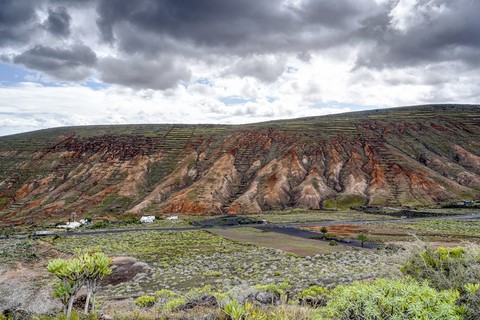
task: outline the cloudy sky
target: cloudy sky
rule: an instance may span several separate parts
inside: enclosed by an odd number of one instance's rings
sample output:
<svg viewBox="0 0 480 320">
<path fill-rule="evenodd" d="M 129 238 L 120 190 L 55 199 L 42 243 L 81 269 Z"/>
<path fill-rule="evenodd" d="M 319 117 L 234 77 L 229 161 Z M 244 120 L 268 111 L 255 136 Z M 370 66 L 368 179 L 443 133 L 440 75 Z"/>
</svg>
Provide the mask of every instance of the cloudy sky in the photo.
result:
<svg viewBox="0 0 480 320">
<path fill-rule="evenodd" d="M 93 0 L 0 0 L 0 135 L 66 125 L 141 123 L 243 123 L 406 105 L 443 102 L 478 103 L 480 91 L 480 1 L 476 0 Z"/>
</svg>

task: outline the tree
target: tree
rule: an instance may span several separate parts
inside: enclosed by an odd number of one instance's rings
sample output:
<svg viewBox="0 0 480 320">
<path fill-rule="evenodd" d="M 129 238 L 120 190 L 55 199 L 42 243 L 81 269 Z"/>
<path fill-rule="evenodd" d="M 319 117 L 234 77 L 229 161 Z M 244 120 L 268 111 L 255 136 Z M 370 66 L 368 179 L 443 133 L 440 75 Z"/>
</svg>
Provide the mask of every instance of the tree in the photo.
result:
<svg viewBox="0 0 480 320">
<path fill-rule="evenodd" d="M 87 296 L 84 311 L 86 315 L 89 311 L 89 306 L 91 298 L 91 311 L 94 312 L 95 310 L 95 298 L 99 283 L 102 279 L 111 274 L 111 270 L 109 266 L 112 260 L 106 256 L 103 252 L 86 252 L 80 258 L 84 264 L 84 278 L 85 284 L 87 288 Z"/>
<path fill-rule="evenodd" d="M 320 230 L 320 231 L 322 234 L 323 235 L 323 239 L 326 239 L 326 236 L 328 232 L 328 230 L 324 225 Z"/>
<path fill-rule="evenodd" d="M 56 287 L 54 291 L 54 297 L 59 298 L 65 306 L 64 311 L 68 320 L 71 318 L 71 314 L 76 295 L 81 288 L 85 285 L 87 288 L 87 298 L 85 304 L 85 313 L 88 313 L 90 305 L 93 312 L 95 309 L 95 298 L 99 283 L 105 277 L 112 273 L 109 267 L 111 260 L 103 252 L 89 250 L 84 253 L 80 254 L 76 257 L 71 259 L 55 259 L 50 262 L 47 267 L 48 271 L 52 273 L 60 279 L 60 283 Z"/>
<path fill-rule="evenodd" d="M 359 234 L 358 233 L 357 238 L 361 243 L 361 247 L 364 247 L 364 243 L 368 241 L 368 236 L 365 234 Z"/>
<path fill-rule="evenodd" d="M 65 303 L 66 301 L 65 310 L 67 319 L 71 319 L 71 314 L 75 297 L 78 292 L 83 285 L 84 281 L 84 264 L 82 260 L 77 258 L 67 260 L 63 259 L 55 259 L 50 262 L 47 267 L 48 271 L 52 273 L 59 278 L 61 282 L 54 291 L 54 296 L 58 297 Z"/>
</svg>

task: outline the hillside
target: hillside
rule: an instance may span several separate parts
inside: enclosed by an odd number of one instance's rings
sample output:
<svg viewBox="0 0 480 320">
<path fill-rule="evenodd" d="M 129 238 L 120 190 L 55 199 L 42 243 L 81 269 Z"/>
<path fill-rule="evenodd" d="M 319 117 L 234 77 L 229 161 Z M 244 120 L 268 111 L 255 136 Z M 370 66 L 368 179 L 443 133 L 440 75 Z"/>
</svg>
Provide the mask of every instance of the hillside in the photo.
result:
<svg viewBox="0 0 480 320">
<path fill-rule="evenodd" d="M 66 219 L 73 211 L 79 216 L 97 216 L 114 217 L 124 213 L 193 213 L 197 214 L 252 213 L 268 210 L 296 207 L 314 209 L 344 207 L 355 205 L 424 206 L 461 199 L 480 197 L 480 107 L 468 105 L 431 105 L 398 108 L 234 126 L 220 125 L 134 125 L 66 127 L 0 137 L 0 223 L 4 224 Z"/>
</svg>

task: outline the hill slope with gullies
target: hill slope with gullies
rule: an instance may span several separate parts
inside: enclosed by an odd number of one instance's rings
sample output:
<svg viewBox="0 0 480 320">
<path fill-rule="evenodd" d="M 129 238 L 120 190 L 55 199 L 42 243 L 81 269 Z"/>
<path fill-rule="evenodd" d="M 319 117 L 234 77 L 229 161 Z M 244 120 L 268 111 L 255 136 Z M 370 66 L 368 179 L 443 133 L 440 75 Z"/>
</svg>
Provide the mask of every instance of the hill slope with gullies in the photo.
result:
<svg viewBox="0 0 480 320">
<path fill-rule="evenodd" d="M 387 206 L 424 206 L 480 196 L 480 107 L 469 105 L 430 105 L 388 109 L 233 126 L 223 125 L 135 125 L 68 127 L 0 137 L 0 223 L 5 224 L 59 220 L 75 212 L 79 215 L 114 217 L 125 213 L 144 214 L 171 213 L 214 214 L 241 214 L 288 208 L 331 209 L 358 205 Z"/>
</svg>

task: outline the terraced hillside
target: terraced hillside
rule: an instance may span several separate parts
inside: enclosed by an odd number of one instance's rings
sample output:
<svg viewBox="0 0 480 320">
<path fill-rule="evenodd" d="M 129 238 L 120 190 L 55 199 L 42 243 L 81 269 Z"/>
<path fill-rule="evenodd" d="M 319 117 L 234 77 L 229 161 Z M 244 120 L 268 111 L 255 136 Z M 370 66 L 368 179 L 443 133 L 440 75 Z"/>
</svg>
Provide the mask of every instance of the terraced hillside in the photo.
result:
<svg viewBox="0 0 480 320">
<path fill-rule="evenodd" d="M 460 199 L 480 198 L 480 107 L 468 105 L 430 105 L 359 112 L 237 126 L 215 125 L 135 125 L 70 127 L 45 130 L 0 138 L 0 223 L 5 224 L 53 220 L 69 217 L 73 211 L 79 216 L 100 216 L 114 218 L 125 213 L 198 213 L 202 214 L 251 213 L 274 209 L 297 207 L 313 209 L 350 207 L 356 205 L 423 206 Z"/>
</svg>

